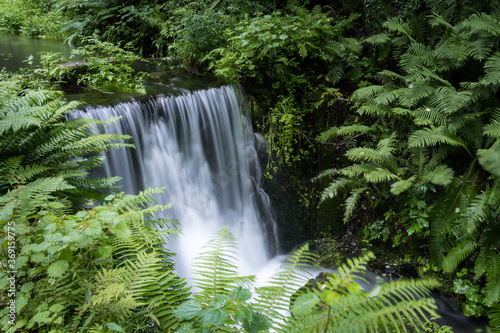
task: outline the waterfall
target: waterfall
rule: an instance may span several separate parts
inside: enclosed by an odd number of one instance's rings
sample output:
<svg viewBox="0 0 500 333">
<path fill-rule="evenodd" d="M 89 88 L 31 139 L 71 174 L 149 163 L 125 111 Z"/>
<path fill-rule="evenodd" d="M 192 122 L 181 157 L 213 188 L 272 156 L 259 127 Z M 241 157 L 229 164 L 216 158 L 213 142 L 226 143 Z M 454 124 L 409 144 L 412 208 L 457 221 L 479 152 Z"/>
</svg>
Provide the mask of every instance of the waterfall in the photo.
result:
<svg viewBox="0 0 500 333">
<path fill-rule="evenodd" d="M 160 204 L 172 203 L 173 207 L 166 212 L 167 217 L 177 219 L 181 225 L 182 235 L 171 244 L 166 245 L 177 254 L 176 265 L 178 274 L 184 277 L 190 277 L 193 258 L 199 254 L 204 246 L 222 226 L 228 226 L 239 242 L 238 263 L 241 274 L 253 274 L 263 266 L 269 258 L 277 253 L 276 228 L 268 196 L 260 187 L 261 172 L 256 149 L 256 138 L 249 120 L 247 106 L 239 88 L 225 87 L 203 90 L 175 97 L 156 97 L 143 102 L 133 101 L 110 106 L 91 107 L 75 111 L 70 117 L 88 117 L 102 119 L 118 116 L 123 118 L 110 128 L 105 129 L 107 133 L 128 134 L 132 136 L 135 149 L 119 149 L 107 153 L 104 167 L 99 171 L 101 176 L 122 176 L 121 185 L 124 192 L 133 194 L 150 187 L 166 187 L 165 194 L 156 197 Z"/>
</svg>

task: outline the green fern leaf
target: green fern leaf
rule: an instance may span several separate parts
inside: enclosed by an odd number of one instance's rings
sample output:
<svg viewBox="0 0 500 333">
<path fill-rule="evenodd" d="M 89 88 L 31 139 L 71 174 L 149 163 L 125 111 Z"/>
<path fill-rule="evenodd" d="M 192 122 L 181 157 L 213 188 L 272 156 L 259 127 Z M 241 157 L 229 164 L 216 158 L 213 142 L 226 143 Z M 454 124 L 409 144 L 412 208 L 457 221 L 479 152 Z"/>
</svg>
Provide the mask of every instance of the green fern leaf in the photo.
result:
<svg viewBox="0 0 500 333">
<path fill-rule="evenodd" d="M 384 44 L 388 43 L 391 39 L 390 38 L 387 34 L 382 34 L 384 33 L 380 34 L 373 35 L 364 39 L 364 41 L 370 44 L 377 45 Z"/>
<path fill-rule="evenodd" d="M 500 298 L 500 257 L 498 253 L 495 255 L 491 255 L 488 260 L 487 267 L 487 271 L 488 277 L 487 275 L 486 292 L 486 300 L 489 304 L 493 304 L 499 302 Z"/>
<path fill-rule="evenodd" d="M 453 175 L 454 175 L 453 169 L 445 165 L 438 165 L 431 171 L 426 173 L 423 177 L 423 181 L 428 181 L 434 184 L 439 185 L 445 186 L 450 184 L 453 179 Z"/>
<path fill-rule="evenodd" d="M 476 13 L 472 14 L 469 18 L 461 22 L 460 26 L 469 30 L 473 34 L 477 33 L 483 36 L 500 37 L 500 24 L 499 19 L 495 17 L 486 13 L 482 12 L 483 13 Z"/>
<path fill-rule="evenodd" d="M 350 186 L 354 182 L 350 179 L 346 178 L 341 178 L 331 182 L 329 186 L 324 190 L 323 190 L 320 201 L 321 202 L 329 198 L 333 198 L 339 195 L 340 191 Z"/>
<path fill-rule="evenodd" d="M 463 241 L 451 250 L 446 256 L 443 261 L 442 267 L 445 272 L 450 273 L 456 270 L 457 266 L 464 260 L 469 256 L 476 250 L 479 244 L 475 241 Z"/>
<path fill-rule="evenodd" d="M 392 184 L 390 190 L 392 194 L 397 195 L 398 195 L 409 189 L 413 184 L 417 176 L 413 176 L 409 178 L 404 180 L 400 180 Z"/>
<path fill-rule="evenodd" d="M 304 285 L 308 278 L 306 268 L 316 266 L 317 258 L 316 256 L 308 252 L 308 245 L 306 244 L 299 249 L 288 256 L 285 262 L 282 266 L 279 272 L 272 277 L 267 286 L 258 288 L 255 291 L 257 295 L 255 299 L 254 305 L 256 309 L 267 317 L 271 318 L 275 324 L 274 329 L 278 329 L 278 326 L 285 330 L 287 318 L 283 314 L 289 310 L 290 304 L 290 299 L 295 292 Z"/>
<path fill-rule="evenodd" d="M 435 128 L 428 128 L 416 131 L 411 134 L 408 141 L 409 146 L 417 148 L 424 147 L 435 146 L 439 144 L 446 144 L 454 146 L 460 146 L 466 148 L 465 144 L 462 140 L 451 133 L 443 127 L 439 127 Z"/>
<path fill-rule="evenodd" d="M 347 223 L 354 211 L 356 205 L 359 200 L 360 200 L 361 196 L 364 192 L 368 190 L 368 188 L 364 187 L 362 188 L 357 188 L 351 191 L 351 192 L 350 196 L 346 199 L 345 204 L 345 208 L 344 217 L 343 219 L 344 223 Z"/>
<path fill-rule="evenodd" d="M 496 176 L 500 177 L 500 142 L 496 141 L 489 149 L 481 149 L 477 150 L 478 161 L 485 170 L 491 173 Z"/>
<path fill-rule="evenodd" d="M 493 85 L 498 85 L 500 82 L 500 52 L 496 52 L 488 58 L 484 66 L 485 70 L 485 75 L 480 81 L 481 84 L 486 86 Z"/>
</svg>

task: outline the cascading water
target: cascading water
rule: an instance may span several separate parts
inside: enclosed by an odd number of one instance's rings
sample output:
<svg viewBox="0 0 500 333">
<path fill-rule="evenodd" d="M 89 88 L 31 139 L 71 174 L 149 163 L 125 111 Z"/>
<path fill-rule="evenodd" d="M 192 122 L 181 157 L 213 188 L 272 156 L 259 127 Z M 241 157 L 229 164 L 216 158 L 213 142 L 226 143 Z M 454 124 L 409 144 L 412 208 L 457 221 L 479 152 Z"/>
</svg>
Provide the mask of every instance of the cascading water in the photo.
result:
<svg viewBox="0 0 500 333">
<path fill-rule="evenodd" d="M 109 133 L 128 134 L 132 136 L 135 149 L 122 149 L 108 152 L 101 176 L 122 176 L 121 185 L 125 193 L 137 193 L 145 188 L 166 186 L 165 194 L 157 197 L 158 202 L 164 204 L 172 201 L 173 207 L 167 212 L 168 217 L 177 219 L 181 224 L 182 234 L 174 243 L 167 246 L 177 253 L 176 265 L 179 276 L 189 277 L 193 258 L 201 252 L 201 248 L 218 230 L 227 225 L 239 241 L 239 265 L 241 274 L 253 274 L 265 264 L 269 257 L 277 253 L 277 243 L 275 225 L 268 197 L 260 187 L 261 172 L 255 147 L 256 138 L 246 114 L 246 108 L 239 90 L 233 87 L 220 87 L 175 97 L 159 97 L 143 102 L 130 102 L 104 107 L 94 107 L 74 112 L 71 117 L 88 117 L 102 119 L 121 116 L 121 120 L 105 131 Z"/>
<path fill-rule="evenodd" d="M 105 131 L 109 133 L 128 134 L 132 136 L 135 149 L 122 149 L 109 152 L 100 176 L 121 176 L 123 192 L 137 193 L 142 189 L 167 186 L 165 193 L 156 198 L 162 205 L 172 201 L 173 207 L 167 213 L 168 217 L 177 219 L 181 224 L 182 234 L 174 243 L 166 245 L 177 254 L 176 263 L 178 275 L 190 278 L 193 258 L 202 251 L 202 247 L 222 226 L 228 226 L 239 241 L 238 264 L 242 275 L 256 274 L 260 279 L 257 284 L 261 284 L 277 271 L 285 256 L 276 256 L 272 261 L 267 260 L 278 252 L 275 222 L 272 215 L 269 199 L 260 186 L 261 172 L 255 147 L 257 138 L 246 115 L 247 110 L 238 90 L 231 87 L 214 88 L 176 97 L 159 97 L 143 102 L 133 102 L 121 103 L 114 106 L 96 107 L 79 110 L 70 115 L 74 118 L 87 117 L 101 119 L 122 116 L 121 120 Z M 457 332 L 468 332 L 483 326 L 462 315 L 438 299 L 441 313 L 445 319 L 441 324 L 452 325 Z"/>
</svg>

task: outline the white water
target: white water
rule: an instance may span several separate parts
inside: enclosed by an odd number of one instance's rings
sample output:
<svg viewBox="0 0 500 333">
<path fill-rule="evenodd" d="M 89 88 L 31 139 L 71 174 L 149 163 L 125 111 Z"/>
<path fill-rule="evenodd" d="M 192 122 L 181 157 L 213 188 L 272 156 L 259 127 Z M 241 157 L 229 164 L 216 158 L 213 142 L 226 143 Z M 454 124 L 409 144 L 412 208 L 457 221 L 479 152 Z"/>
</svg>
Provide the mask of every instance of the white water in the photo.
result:
<svg viewBox="0 0 500 333">
<path fill-rule="evenodd" d="M 246 114 L 247 109 L 240 92 L 231 87 L 214 88 L 176 97 L 160 97 L 144 102 L 131 102 L 118 104 L 114 106 L 96 107 L 73 113 L 72 117 L 87 117 L 105 119 L 116 116 L 123 118 L 105 132 L 131 135 L 136 149 L 122 149 L 109 152 L 101 176 L 121 176 L 123 189 L 127 193 L 137 193 L 142 189 L 167 186 L 165 194 L 157 197 L 159 204 L 173 203 L 173 208 L 167 211 L 167 216 L 178 220 L 181 225 L 182 235 L 174 243 L 165 245 L 177 253 L 176 264 L 178 275 L 190 278 L 193 258 L 200 254 L 202 246 L 206 244 L 218 230 L 227 225 L 238 240 L 239 246 L 238 263 L 240 274 L 251 275 L 263 269 L 269 258 L 277 253 L 276 229 L 268 197 L 260 187 L 261 172 L 255 147 L 255 135 Z"/>
</svg>

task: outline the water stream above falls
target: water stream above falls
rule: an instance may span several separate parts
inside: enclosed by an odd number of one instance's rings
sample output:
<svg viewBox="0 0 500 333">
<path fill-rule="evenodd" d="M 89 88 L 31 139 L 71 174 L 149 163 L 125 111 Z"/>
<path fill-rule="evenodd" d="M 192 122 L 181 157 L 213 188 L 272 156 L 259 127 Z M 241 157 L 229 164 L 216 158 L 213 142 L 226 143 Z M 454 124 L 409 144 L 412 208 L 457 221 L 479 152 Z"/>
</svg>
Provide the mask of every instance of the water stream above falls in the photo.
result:
<svg viewBox="0 0 500 333">
<path fill-rule="evenodd" d="M 199 254 L 203 245 L 223 226 L 228 226 L 238 240 L 240 274 L 253 274 L 264 266 L 269 258 L 277 253 L 278 244 L 275 224 L 269 199 L 260 186 L 261 172 L 255 148 L 256 138 L 249 120 L 246 115 L 247 109 L 239 89 L 225 86 L 196 92 L 175 97 L 156 97 L 143 102 L 127 102 L 109 106 L 89 107 L 84 110 L 73 113 L 71 117 L 88 117 L 102 119 L 121 116 L 121 120 L 105 132 L 131 135 L 136 148 L 116 150 L 108 153 L 104 167 L 101 171 L 102 176 L 122 176 L 121 184 L 125 193 L 137 193 L 141 190 L 152 187 L 166 187 L 165 194 L 157 197 L 159 204 L 173 203 L 172 209 L 166 212 L 167 217 L 177 219 L 181 224 L 182 235 L 175 241 L 167 246 L 177 253 L 176 265 L 179 275 L 189 278 L 193 258 Z"/>
</svg>

